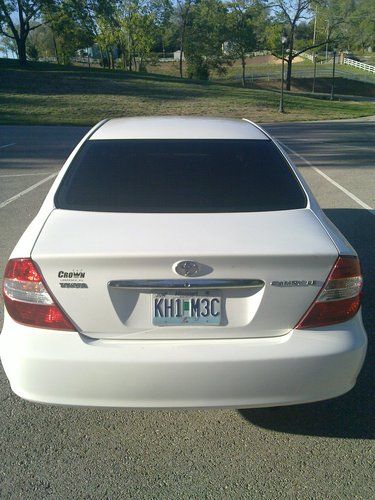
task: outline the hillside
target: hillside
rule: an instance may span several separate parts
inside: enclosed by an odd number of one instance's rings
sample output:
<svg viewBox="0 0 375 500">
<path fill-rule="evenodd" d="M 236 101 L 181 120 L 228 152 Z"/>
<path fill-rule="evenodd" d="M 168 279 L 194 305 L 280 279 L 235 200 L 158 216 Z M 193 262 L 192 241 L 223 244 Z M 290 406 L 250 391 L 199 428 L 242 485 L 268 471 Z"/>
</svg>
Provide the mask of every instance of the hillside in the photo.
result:
<svg viewBox="0 0 375 500">
<path fill-rule="evenodd" d="M 0 64 L 0 124 L 62 124 L 91 125 L 105 117 L 148 115 L 209 115 L 239 117 L 246 117 L 258 122 L 308 120 L 351 118 L 374 114 L 374 104 L 366 102 L 332 102 L 322 99 L 289 95 L 285 96 L 285 114 L 278 113 L 279 94 L 277 91 L 257 89 L 244 89 L 234 86 L 212 83 L 194 82 L 164 75 L 129 73 L 118 70 L 91 69 L 43 63 L 31 63 L 27 69 L 20 69 L 15 61 L 1 59 Z"/>
</svg>

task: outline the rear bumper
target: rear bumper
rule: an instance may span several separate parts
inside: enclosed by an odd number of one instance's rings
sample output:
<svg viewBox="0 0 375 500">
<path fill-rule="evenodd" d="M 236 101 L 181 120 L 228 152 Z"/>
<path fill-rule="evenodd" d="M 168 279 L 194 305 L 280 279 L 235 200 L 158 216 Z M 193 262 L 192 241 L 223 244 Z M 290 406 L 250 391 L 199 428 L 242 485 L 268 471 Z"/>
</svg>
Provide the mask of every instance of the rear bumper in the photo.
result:
<svg viewBox="0 0 375 500">
<path fill-rule="evenodd" d="M 14 392 L 21 397 L 33 401 L 55 404 L 91 406 L 126 407 L 251 407 L 296 404 L 331 398 L 343 394 L 353 387 L 365 357 L 367 341 L 361 318 L 359 314 L 349 322 L 313 331 L 293 331 L 282 337 L 263 339 L 152 341 L 99 341 L 81 337 L 78 333 L 40 330 L 16 324 L 7 315 L 0 341 L 1 360 Z"/>
</svg>

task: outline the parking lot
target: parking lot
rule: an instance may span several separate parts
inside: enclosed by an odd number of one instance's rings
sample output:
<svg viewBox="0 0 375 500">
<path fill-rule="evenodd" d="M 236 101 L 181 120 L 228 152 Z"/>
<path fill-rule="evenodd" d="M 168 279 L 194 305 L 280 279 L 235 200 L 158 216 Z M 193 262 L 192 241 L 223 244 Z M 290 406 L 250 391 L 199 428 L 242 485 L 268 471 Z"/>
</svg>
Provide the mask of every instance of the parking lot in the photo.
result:
<svg viewBox="0 0 375 500">
<path fill-rule="evenodd" d="M 375 264 L 375 121 L 359 120 L 342 122 L 277 124 L 266 127 L 286 148 L 304 176 L 328 216 L 340 229 L 357 251 L 361 259 L 365 280 L 363 316 L 369 339 L 368 355 L 357 385 L 350 393 L 334 400 L 308 405 L 272 409 L 148 411 L 68 408 L 37 405 L 21 400 L 12 393 L 4 373 L 0 366 L 0 498 L 325 498 L 375 498 L 374 452 L 375 424 L 374 376 Z M 0 269 L 2 273 L 12 248 L 37 211 L 63 161 L 87 129 L 79 127 L 0 126 Z"/>
</svg>

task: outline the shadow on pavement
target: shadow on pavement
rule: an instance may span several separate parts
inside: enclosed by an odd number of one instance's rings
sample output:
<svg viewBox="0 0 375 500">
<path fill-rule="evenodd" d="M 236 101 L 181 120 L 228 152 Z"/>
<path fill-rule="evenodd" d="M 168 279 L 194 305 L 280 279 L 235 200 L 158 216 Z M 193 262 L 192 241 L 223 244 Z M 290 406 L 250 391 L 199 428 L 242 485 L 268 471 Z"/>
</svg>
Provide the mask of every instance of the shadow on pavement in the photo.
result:
<svg viewBox="0 0 375 500">
<path fill-rule="evenodd" d="M 16 173 L 31 172 L 35 169 L 42 171 L 45 169 L 57 168 L 61 167 L 76 145 L 90 128 L 88 127 L 41 126 L 24 126 L 0 125 L 0 135 L 2 144 L 10 143 L 10 147 L 4 149 L 0 149 L 0 173 L 5 170 Z"/>
<path fill-rule="evenodd" d="M 346 237 L 356 250 L 361 260 L 365 283 L 362 312 L 365 326 L 369 340 L 369 345 L 365 363 L 354 389 L 342 397 L 317 403 L 286 407 L 240 410 L 239 413 L 248 421 L 260 427 L 286 433 L 317 436 L 348 438 L 375 439 L 375 378 L 374 374 L 375 352 L 372 340 L 375 328 L 375 241 L 375 217 L 365 210 L 355 209 L 329 209 L 324 212 Z"/>
</svg>

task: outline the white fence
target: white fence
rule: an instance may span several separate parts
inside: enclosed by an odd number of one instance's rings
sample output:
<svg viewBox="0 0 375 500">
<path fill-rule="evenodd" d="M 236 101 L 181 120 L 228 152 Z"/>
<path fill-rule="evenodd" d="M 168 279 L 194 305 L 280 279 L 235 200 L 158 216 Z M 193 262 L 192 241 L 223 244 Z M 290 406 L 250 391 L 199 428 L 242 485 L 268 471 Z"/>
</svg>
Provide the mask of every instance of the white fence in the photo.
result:
<svg viewBox="0 0 375 500">
<path fill-rule="evenodd" d="M 343 64 L 344 64 L 356 67 L 369 72 L 375 73 L 375 66 L 374 66 L 364 63 L 347 58 L 344 58 L 343 60 Z"/>
</svg>

